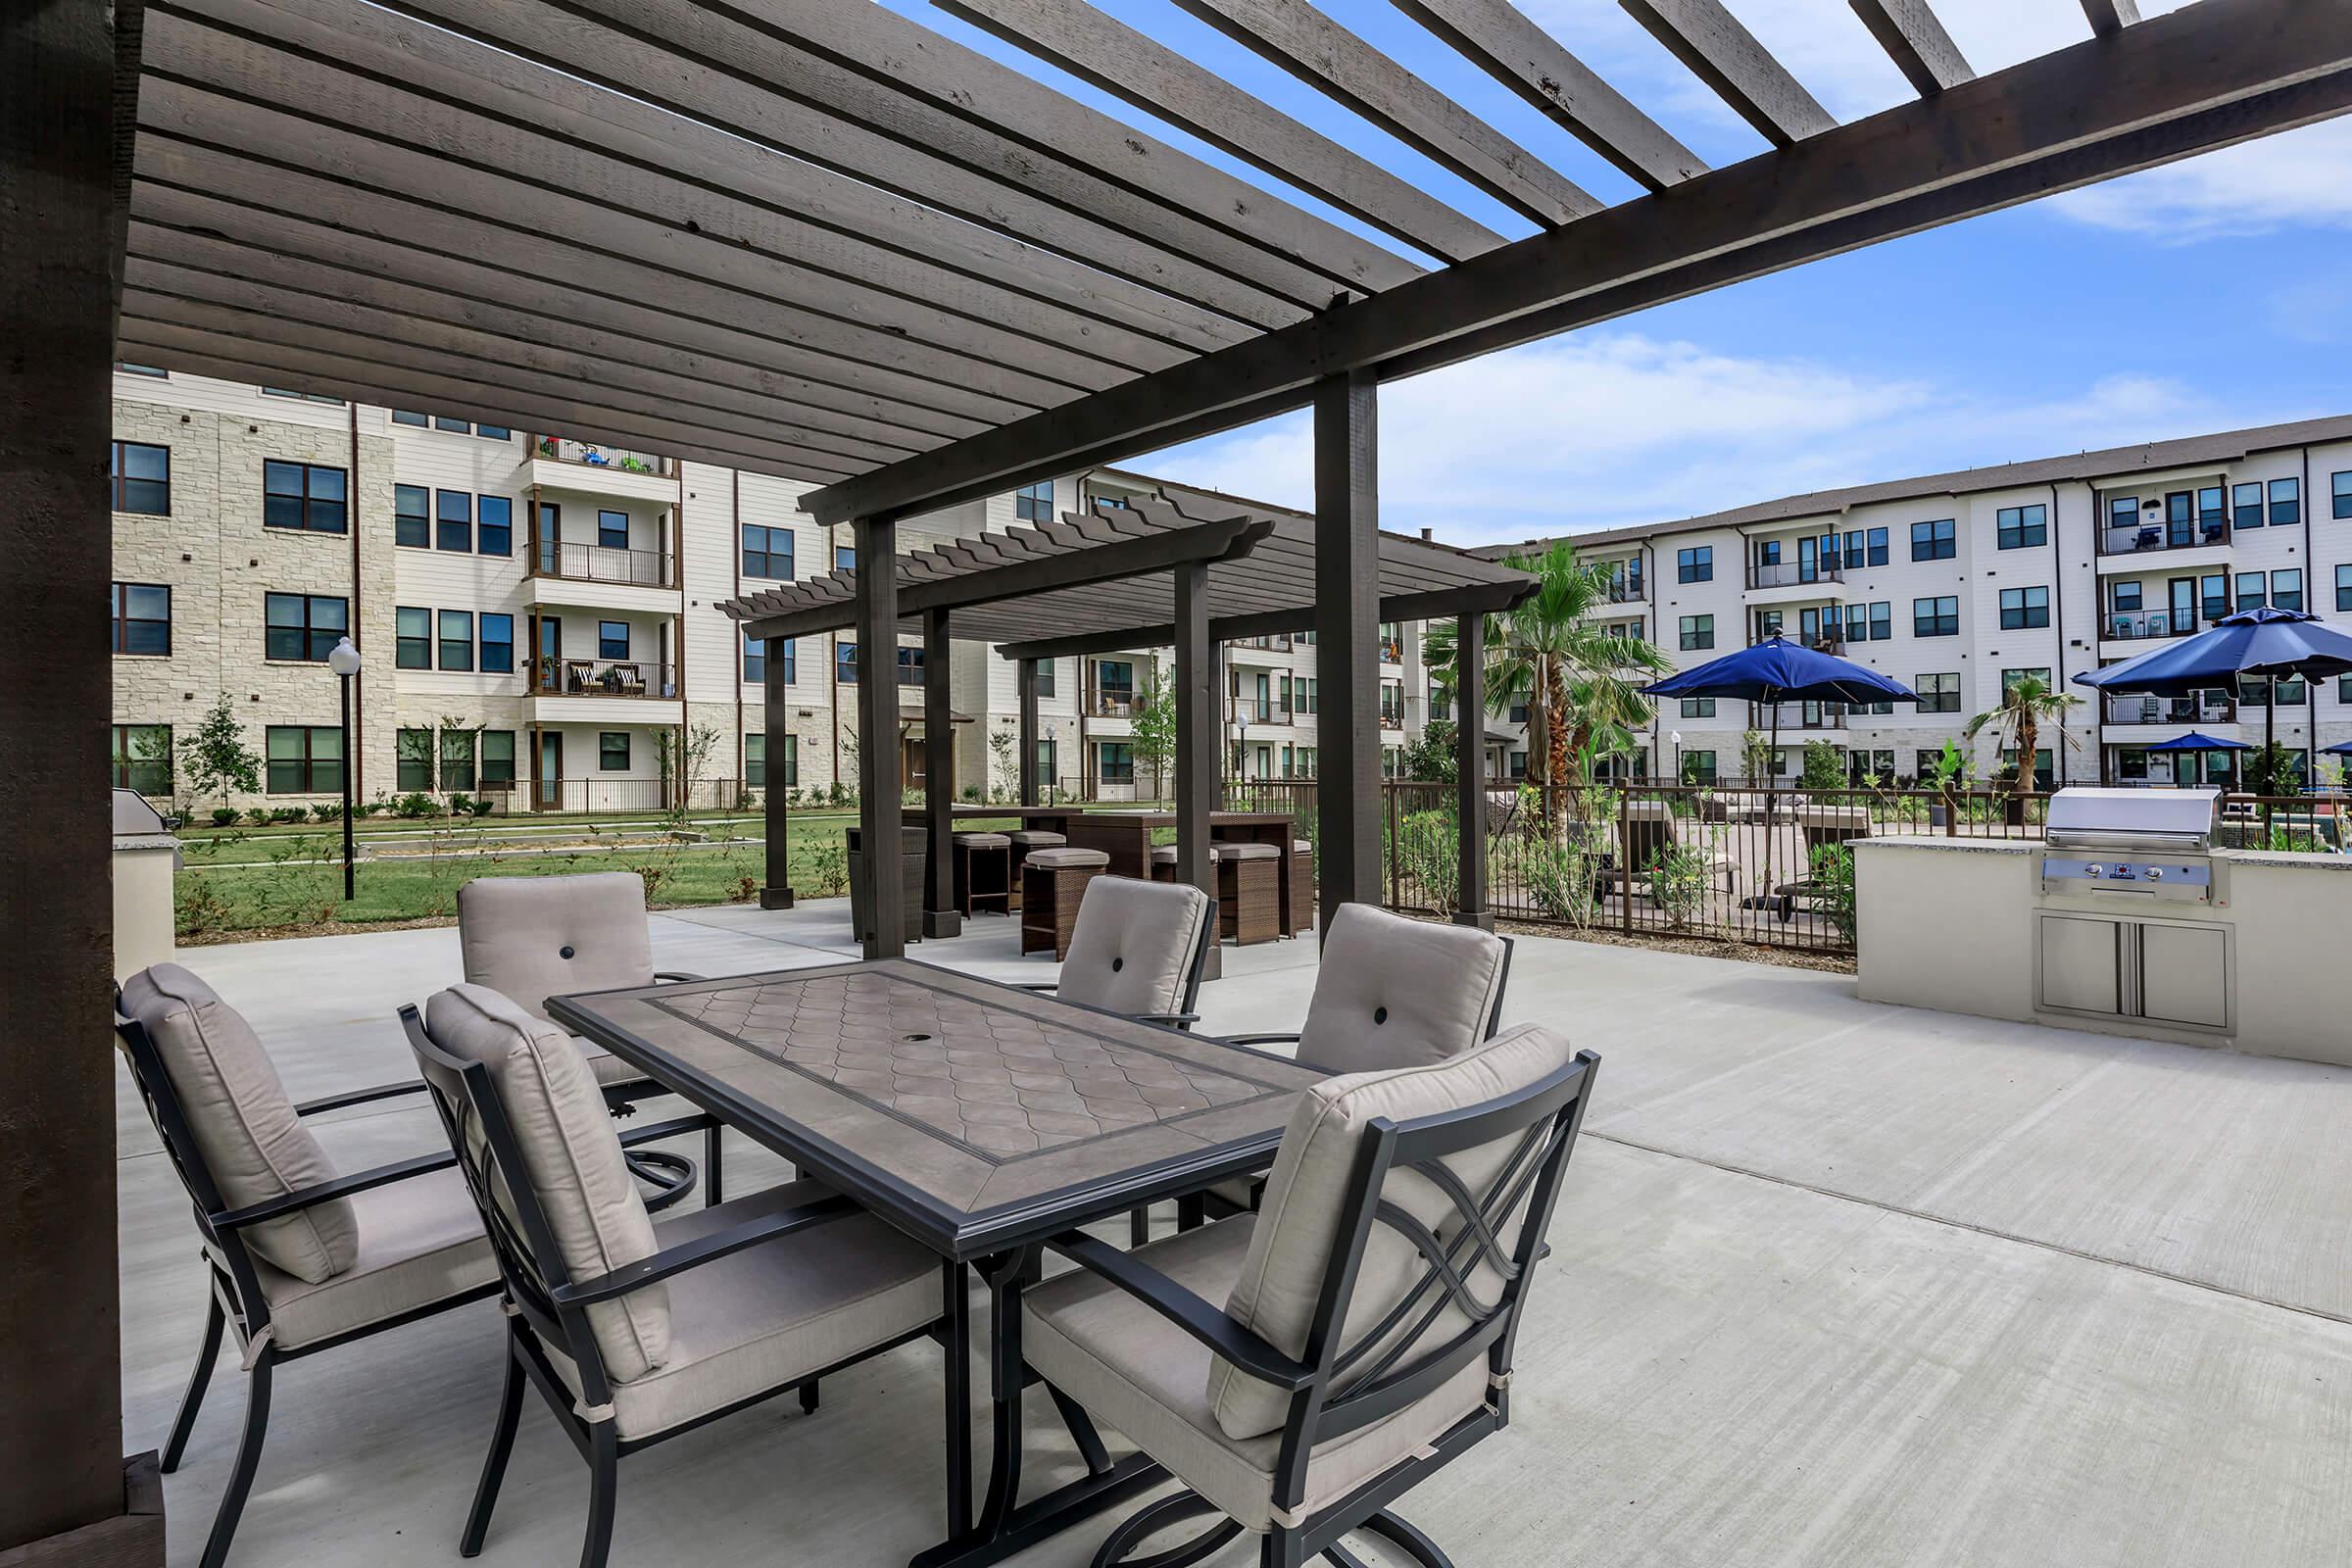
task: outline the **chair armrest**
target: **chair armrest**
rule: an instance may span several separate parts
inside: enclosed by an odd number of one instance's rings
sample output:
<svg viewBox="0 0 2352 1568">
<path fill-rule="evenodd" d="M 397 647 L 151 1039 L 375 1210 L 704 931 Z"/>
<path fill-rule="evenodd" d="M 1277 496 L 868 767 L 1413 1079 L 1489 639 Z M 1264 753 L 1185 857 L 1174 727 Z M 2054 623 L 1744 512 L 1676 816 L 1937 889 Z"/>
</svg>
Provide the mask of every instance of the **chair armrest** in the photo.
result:
<svg viewBox="0 0 2352 1568">
<path fill-rule="evenodd" d="M 294 1108 L 299 1117 L 373 1102 L 423 1092 L 427 1087 L 421 1079 L 395 1084 L 381 1085 L 297 1103 Z"/>
<path fill-rule="evenodd" d="M 444 1151 L 383 1165 L 338 1178 L 241 1208 L 210 1215 L 209 1220 L 216 1230 L 239 1229 L 385 1185 L 456 1165 L 455 1152 Z"/>
<path fill-rule="evenodd" d="M 1129 1015 L 1136 1021 L 1147 1022 L 1183 1028 L 1200 1021 L 1201 1015 L 1196 1012 L 1170 1012 L 1166 1013 L 1146 1013 Z"/>
<path fill-rule="evenodd" d="M 703 980 L 709 977 L 698 974 L 679 971 L 656 971 L 653 978 L 659 983 L 691 982 Z"/>
<path fill-rule="evenodd" d="M 718 1124 L 717 1119 L 707 1112 L 690 1115 L 637 1127 L 620 1133 L 619 1141 L 625 1150 L 648 1143 L 704 1131 Z"/>
<path fill-rule="evenodd" d="M 1055 993 L 1058 989 L 1059 981 L 1051 982 L 1016 982 L 1010 983 L 1013 989 L 1036 993 L 1047 994 Z"/>
<path fill-rule="evenodd" d="M 1287 1392 L 1296 1392 L 1313 1382 L 1315 1370 L 1288 1356 L 1233 1320 L 1227 1313 L 1128 1253 L 1075 1230 L 1055 1236 L 1046 1246 L 1146 1304 L 1241 1370 Z"/>
<path fill-rule="evenodd" d="M 847 1197 L 833 1196 L 809 1203 L 770 1213 L 677 1246 L 599 1277 L 563 1286 L 550 1294 L 558 1305 L 585 1305 L 608 1300 L 747 1249 L 854 1214 L 858 1208 Z"/>
<path fill-rule="evenodd" d="M 1285 1043 L 1296 1043 L 1301 1040 L 1301 1034 L 1297 1032 L 1238 1035 L 1221 1037 L 1225 1044 L 1251 1046 Z"/>
</svg>

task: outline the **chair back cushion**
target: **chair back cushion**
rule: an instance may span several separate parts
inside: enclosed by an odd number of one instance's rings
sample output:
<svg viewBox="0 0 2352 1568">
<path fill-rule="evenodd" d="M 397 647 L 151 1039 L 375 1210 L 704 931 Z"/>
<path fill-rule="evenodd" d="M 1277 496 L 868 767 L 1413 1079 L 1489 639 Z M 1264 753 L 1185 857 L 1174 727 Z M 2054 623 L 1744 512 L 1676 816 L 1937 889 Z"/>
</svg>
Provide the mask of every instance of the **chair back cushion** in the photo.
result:
<svg viewBox="0 0 2352 1568">
<path fill-rule="evenodd" d="M 1377 1117 L 1399 1123 L 1486 1103 L 1535 1085 L 1567 1065 L 1575 1054 L 1566 1037 L 1535 1023 L 1505 1031 L 1468 1053 L 1434 1064 L 1332 1078 L 1305 1092 L 1292 1114 L 1264 1191 L 1246 1260 L 1226 1306 L 1232 1318 L 1287 1354 L 1303 1357 L 1316 1306 L 1347 1214 L 1348 1192 L 1368 1127 Z M 1401 1232 L 1375 1222 L 1336 1339 L 1345 1350 L 1387 1317 L 1427 1273 L 1429 1265 Z M 1218 1423 L 1230 1437 L 1243 1439 L 1274 1431 L 1286 1422 L 1291 1396 L 1218 1359 L 1211 1362 L 1208 1395 Z M 1465 1227 L 1461 1212 L 1437 1184 L 1409 1168 L 1392 1169 L 1377 1198 L 1406 1210 L 1448 1245 Z M 1484 1200 L 1523 1141 L 1524 1127 L 1444 1161 L 1474 1199 Z M 1470 1321 L 1450 1301 L 1405 1358 L 1407 1364 L 1465 1329 Z M 1495 1301 L 1503 1281 L 1472 1241 L 1455 1261 L 1481 1260 L 1465 1276 L 1478 1300 Z M 1525 1200 L 1494 1227 L 1506 1248 L 1515 1245 Z M 1411 1332 L 1425 1314 L 1416 1308 L 1391 1330 L 1392 1338 Z M 1420 1299 L 1444 1299 L 1442 1284 Z M 1359 1365 L 1370 1366 L 1380 1353 L 1374 1349 Z"/>
<path fill-rule="evenodd" d="M 545 1018 L 545 1001 L 549 996 L 650 985 L 655 981 L 642 878 L 632 871 L 544 877 L 485 877 L 468 881 L 458 892 L 458 914 L 466 982 L 499 991 L 535 1017 Z"/>
<path fill-rule="evenodd" d="M 225 1205 L 235 1210 L 333 1179 L 337 1168 L 296 1112 L 272 1062 L 249 1023 L 197 976 L 176 963 L 161 963 L 130 976 L 121 988 L 123 1013 L 141 1024 L 155 1047 L 196 1147 Z M 356 1214 L 348 1200 L 334 1200 L 242 1229 L 243 1242 L 256 1255 L 305 1283 L 318 1284 L 350 1268 L 359 1253 Z"/>
<path fill-rule="evenodd" d="M 486 1067 L 520 1153 L 526 1176 L 570 1279 L 588 1280 L 652 1255 L 658 1249 L 652 1221 L 628 1169 L 606 1101 L 576 1041 L 496 990 L 469 983 L 442 991 L 427 1002 L 426 1033 L 446 1054 Z M 658 1283 L 585 1310 L 611 1381 L 627 1382 L 661 1367 L 671 1345 L 667 1286 Z M 478 1145 L 467 1157 L 484 1163 Z"/>
<path fill-rule="evenodd" d="M 1505 943 L 1491 933 L 1471 927 L 1416 921 L 1363 903 L 1343 904 L 1333 918 L 1297 1054 L 1298 1061 L 1333 1073 L 1377 1071 L 1423 1064 L 1460 1054 L 1484 1040 L 1504 976 Z"/>
<path fill-rule="evenodd" d="M 1084 889 L 1069 949 L 1062 966 L 1057 994 L 1060 999 L 1125 1014 L 1165 1013 L 1183 1010 L 1184 995 L 1212 903 L 1203 891 L 1190 884 L 1154 883 L 1125 876 L 1098 875 Z"/>
</svg>

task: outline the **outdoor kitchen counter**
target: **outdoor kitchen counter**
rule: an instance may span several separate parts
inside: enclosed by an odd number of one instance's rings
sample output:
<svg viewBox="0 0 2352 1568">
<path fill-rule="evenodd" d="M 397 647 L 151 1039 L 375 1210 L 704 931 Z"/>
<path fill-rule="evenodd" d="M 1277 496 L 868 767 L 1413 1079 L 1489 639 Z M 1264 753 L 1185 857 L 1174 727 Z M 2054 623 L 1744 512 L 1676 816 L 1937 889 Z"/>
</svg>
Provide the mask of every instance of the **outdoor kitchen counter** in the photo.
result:
<svg viewBox="0 0 2352 1568">
<path fill-rule="evenodd" d="M 2040 889 L 2037 841 L 1958 840 L 1936 836 L 1897 836 L 1854 841 L 1858 989 L 1861 999 L 2352 1066 L 2352 1034 L 2342 1010 L 2343 934 L 2352 923 L 2352 856 L 2213 850 L 2217 896 L 2214 904 L 2159 903 L 2126 894 L 2045 897 Z M 2212 1028 L 2176 1027 L 2146 1016 L 2109 1016 L 2040 1005 L 2036 983 L 2036 947 L 2044 914 L 2160 925 L 2203 937 L 2227 956 L 2215 981 L 2233 999 L 2227 1024 Z"/>
</svg>

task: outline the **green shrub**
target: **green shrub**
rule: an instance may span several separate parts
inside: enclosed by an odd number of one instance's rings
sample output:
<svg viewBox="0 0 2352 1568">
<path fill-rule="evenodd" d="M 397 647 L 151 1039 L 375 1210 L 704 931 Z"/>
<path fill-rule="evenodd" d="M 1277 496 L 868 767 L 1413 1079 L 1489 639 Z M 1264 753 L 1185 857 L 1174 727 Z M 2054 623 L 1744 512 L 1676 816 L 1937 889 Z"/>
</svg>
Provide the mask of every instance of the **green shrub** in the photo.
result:
<svg viewBox="0 0 2352 1568">
<path fill-rule="evenodd" d="M 210 813 L 212 822 L 215 827 L 227 827 L 237 822 L 242 814 L 234 808 L 216 808 Z"/>
<path fill-rule="evenodd" d="M 1849 781 L 1844 760 L 1837 747 L 1827 742 L 1811 741 L 1804 746 L 1800 786 L 1807 790 L 1836 790 L 1847 787 Z"/>
<path fill-rule="evenodd" d="M 308 820 L 310 814 L 307 808 L 298 805 L 274 808 L 270 813 L 270 818 L 273 823 L 288 825 L 302 823 Z"/>
<path fill-rule="evenodd" d="M 1672 844 L 1658 851 L 1648 867 L 1651 899 L 1677 928 L 1689 924 L 1704 907 L 1714 874 L 1711 853 L 1703 849 Z"/>
<path fill-rule="evenodd" d="M 446 808 L 450 814 L 458 816 L 470 816 L 475 814 L 473 798 L 468 794 L 461 792 L 450 795 Z"/>
<path fill-rule="evenodd" d="M 396 816 L 407 819 L 414 819 L 438 814 L 438 808 L 430 796 L 422 792 L 412 792 L 399 798 L 392 803 L 391 809 Z"/>
<path fill-rule="evenodd" d="M 1457 820 L 1450 811 L 1433 810 L 1407 813 L 1397 824 L 1394 853 L 1401 877 L 1416 887 L 1427 906 L 1440 914 L 1451 914 L 1459 906 L 1460 875 Z"/>
<path fill-rule="evenodd" d="M 1563 844 L 1542 843 L 1529 847 L 1523 874 L 1530 902 L 1546 917 L 1583 928 L 1592 925 L 1601 910 L 1601 858 L 1581 840 Z"/>
<path fill-rule="evenodd" d="M 342 809 L 339 804 L 315 804 L 310 808 L 311 815 L 318 822 L 330 822 L 339 819 L 342 813 Z"/>
<path fill-rule="evenodd" d="M 1854 945 L 1857 937 L 1853 857 L 1850 849 L 1842 845 L 1825 844 L 1812 850 L 1809 862 L 1810 877 L 1816 887 L 1818 906 L 1846 945 Z"/>
</svg>

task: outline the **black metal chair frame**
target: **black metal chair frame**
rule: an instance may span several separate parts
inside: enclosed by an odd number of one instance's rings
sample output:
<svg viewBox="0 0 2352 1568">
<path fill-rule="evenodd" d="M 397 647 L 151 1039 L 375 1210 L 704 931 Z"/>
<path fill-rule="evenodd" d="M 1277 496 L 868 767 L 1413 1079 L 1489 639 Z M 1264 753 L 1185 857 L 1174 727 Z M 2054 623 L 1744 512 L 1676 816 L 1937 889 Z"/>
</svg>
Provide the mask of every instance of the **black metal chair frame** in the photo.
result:
<svg viewBox="0 0 2352 1568">
<path fill-rule="evenodd" d="M 428 1082 L 426 1087 L 449 1134 L 453 1154 L 483 1217 L 500 1272 L 508 1326 L 506 1367 L 497 1423 L 460 1544 L 461 1556 L 473 1557 L 481 1550 L 513 1446 L 526 1381 L 539 1390 L 557 1423 L 591 1469 L 590 1508 L 580 1561 L 583 1568 L 602 1568 L 608 1558 L 615 1514 L 618 1459 L 797 1389 L 805 1412 L 816 1411 L 820 1379 L 924 1337 L 946 1344 L 950 1311 L 961 1308 L 961 1272 L 945 1266 L 941 1316 L 926 1326 L 649 1437 L 621 1441 L 611 1413 L 612 1389 L 585 1309 L 733 1253 L 860 1212 L 849 1199 L 836 1196 L 770 1213 L 678 1245 L 591 1280 L 571 1279 L 527 1177 L 511 1126 L 485 1066 L 452 1057 L 429 1039 L 415 1004 L 398 1012 L 414 1050 L 466 1086 L 466 1105 L 452 1104 Z M 549 1359 L 550 1344 L 568 1357 L 581 1386 L 576 1397 Z M 473 1158 L 462 1116 L 477 1119 L 487 1161 Z M 706 1113 L 672 1124 L 672 1131 L 718 1125 Z M 952 1393 L 946 1403 L 953 1451 L 957 1413 Z M 504 1191 L 512 1212 L 492 1195 Z"/>
<path fill-rule="evenodd" d="M 1217 942 L 1218 900 L 1211 895 L 1204 915 L 1200 938 L 1196 944 L 1187 968 L 1178 1010 L 1173 1012 L 1121 1014 L 1136 1021 L 1161 1024 L 1188 1031 L 1200 1017 L 1196 1008 L 1208 952 Z M 1057 994 L 1060 981 L 1019 982 L 1015 989 L 1043 994 Z"/>
<path fill-rule="evenodd" d="M 660 1212 L 679 1202 L 693 1191 L 697 1178 L 696 1161 L 671 1152 L 634 1148 L 642 1140 L 623 1139 L 630 1147 L 625 1158 L 630 1172 L 654 1190 L 646 1201 L 649 1212 Z M 651 1078 L 611 1085 L 602 1091 L 609 1110 L 616 1119 L 634 1115 L 637 1098 L 662 1095 L 669 1092 Z M 721 1128 L 714 1122 L 705 1129 L 705 1152 L 702 1171 L 708 1204 L 721 1203 Z M 695 982 L 709 977 L 680 971 L 656 971 L 653 979 L 658 983 Z"/>
<path fill-rule="evenodd" d="M 1426 1568 L 1451 1568 L 1435 1542 L 1388 1510 L 1392 1502 L 1507 1422 L 1512 1356 L 1525 1298 L 1592 1091 L 1599 1058 L 1586 1051 L 1544 1080 L 1494 1102 L 1399 1123 L 1377 1117 L 1368 1125 L 1349 1182 L 1334 1248 L 1300 1356 L 1293 1359 L 1206 1300 L 1134 1256 L 1075 1230 L 1054 1238 L 1044 1246 L 1141 1301 L 1240 1370 L 1291 1395 L 1273 1482 L 1274 1525 L 1260 1544 L 1261 1568 L 1298 1568 L 1320 1553 L 1341 1568 L 1362 1568 L 1341 1538 L 1359 1529 L 1379 1536 Z M 1389 1416 L 1441 1388 L 1481 1355 L 1487 1360 L 1488 1398 L 1426 1448 L 1310 1515 L 1298 1515 L 1316 1445 Z M 1384 1224 L 1411 1243 L 1428 1268 L 1388 1313 L 1349 1342 L 1341 1336 L 1374 1226 Z M 1094 1559 L 1094 1568 L 1114 1568 L 1137 1544 L 1162 1528 L 1217 1510 L 1195 1493 L 1181 1492 L 1142 1509 L 1111 1532 Z M 1382 1195 L 1393 1170 L 1413 1169 L 1446 1196 L 1461 1224 L 1449 1241 Z M 1446 1157 L 1507 1138 L 1516 1130 L 1524 1136 L 1485 1193 L 1473 1194 L 1442 1163 Z M 1129 1568 L 1185 1568 L 1219 1549 L 1242 1532 L 1240 1523 L 1224 1518 L 1191 1543 L 1134 1560 Z M 1015 1269 L 998 1332 L 1019 1333 L 1023 1271 Z M 1434 1346 L 1427 1346 L 1447 1306 L 1458 1308 L 1468 1325 Z M 1481 1300 L 1471 1286 L 1487 1266 L 1502 1280 L 1494 1300 Z M 1507 1242 L 1499 1233 L 1520 1203 L 1527 1204 L 1517 1236 Z"/>
</svg>

